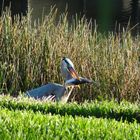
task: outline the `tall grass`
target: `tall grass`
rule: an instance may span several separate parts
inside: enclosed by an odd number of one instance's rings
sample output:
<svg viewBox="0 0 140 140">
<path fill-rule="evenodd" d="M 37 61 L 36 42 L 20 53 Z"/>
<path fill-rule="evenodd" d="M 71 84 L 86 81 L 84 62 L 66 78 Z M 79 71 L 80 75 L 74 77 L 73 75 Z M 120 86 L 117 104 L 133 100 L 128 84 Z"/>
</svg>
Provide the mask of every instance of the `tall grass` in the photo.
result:
<svg viewBox="0 0 140 140">
<path fill-rule="evenodd" d="M 55 20 L 57 17 L 56 11 L 51 11 L 50 14 L 43 19 L 42 23 L 32 22 L 30 16 L 20 18 L 16 17 L 13 23 L 10 13 L 4 13 L 0 18 L 0 85 L 1 93 L 5 93 L 10 92 L 11 96 L 17 94 L 20 90 L 23 91 L 39 86 L 48 82 L 53 82 L 64 83 L 60 71 L 60 61 L 63 56 L 69 57 L 73 62 L 79 75 L 87 77 L 96 81 L 99 85 L 82 86 L 81 90 L 76 91 L 73 95 L 74 98 L 80 101 L 87 99 L 91 100 L 99 97 L 103 97 L 108 99 L 115 98 L 120 101 L 120 100 L 125 99 L 131 101 L 138 101 L 140 95 L 139 91 L 140 83 L 140 66 L 139 62 L 140 46 L 140 36 L 133 38 L 130 31 L 124 31 L 120 34 L 116 34 L 110 33 L 106 36 L 98 32 L 96 27 L 92 29 L 92 25 L 83 18 L 80 20 L 72 21 L 71 26 L 67 20 L 67 16 L 65 13 L 56 24 Z"/>
</svg>

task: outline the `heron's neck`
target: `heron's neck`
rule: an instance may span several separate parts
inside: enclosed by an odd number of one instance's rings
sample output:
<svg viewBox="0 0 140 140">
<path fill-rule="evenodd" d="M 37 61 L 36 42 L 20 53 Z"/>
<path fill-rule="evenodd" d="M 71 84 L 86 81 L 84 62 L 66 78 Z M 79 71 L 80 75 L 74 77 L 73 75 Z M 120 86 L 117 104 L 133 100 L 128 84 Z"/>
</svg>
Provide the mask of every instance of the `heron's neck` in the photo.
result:
<svg viewBox="0 0 140 140">
<path fill-rule="evenodd" d="M 65 82 L 66 81 L 70 79 L 72 79 L 72 77 L 70 73 L 68 71 L 65 78 Z"/>
</svg>

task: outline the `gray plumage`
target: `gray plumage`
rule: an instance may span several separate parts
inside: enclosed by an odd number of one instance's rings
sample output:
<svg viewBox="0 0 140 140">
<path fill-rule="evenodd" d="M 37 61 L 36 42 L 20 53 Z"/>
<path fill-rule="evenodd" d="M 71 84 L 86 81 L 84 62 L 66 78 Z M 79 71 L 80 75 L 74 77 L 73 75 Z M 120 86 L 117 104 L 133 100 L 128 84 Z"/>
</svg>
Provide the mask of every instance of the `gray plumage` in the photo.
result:
<svg viewBox="0 0 140 140">
<path fill-rule="evenodd" d="M 55 100 L 58 101 L 59 101 L 66 91 L 66 90 L 65 86 L 55 83 L 49 83 L 47 84 L 42 86 L 28 91 L 27 90 L 26 94 L 28 97 L 32 97 L 36 99 L 42 99 L 44 97 L 48 97 L 49 95 L 54 96 L 55 96 Z"/>
<path fill-rule="evenodd" d="M 43 99 L 45 97 L 52 97 L 50 98 L 51 100 L 55 98 L 56 101 L 63 100 L 65 101 L 63 102 L 67 102 L 68 99 L 70 95 L 73 90 L 75 85 L 83 84 L 88 83 L 92 83 L 92 81 L 86 78 L 80 77 L 78 75 L 76 71 L 75 70 L 74 65 L 71 60 L 65 57 L 64 56 L 61 62 L 61 72 L 64 78 L 65 83 L 64 84 L 64 85 L 59 84 L 55 83 L 50 83 L 34 89 L 30 90 L 26 92 L 26 96 L 35 98 L 36 99 Z M 71 87 L 71 91 L 70 89 L 69 93 L 67 87 Z"/>
</svg>

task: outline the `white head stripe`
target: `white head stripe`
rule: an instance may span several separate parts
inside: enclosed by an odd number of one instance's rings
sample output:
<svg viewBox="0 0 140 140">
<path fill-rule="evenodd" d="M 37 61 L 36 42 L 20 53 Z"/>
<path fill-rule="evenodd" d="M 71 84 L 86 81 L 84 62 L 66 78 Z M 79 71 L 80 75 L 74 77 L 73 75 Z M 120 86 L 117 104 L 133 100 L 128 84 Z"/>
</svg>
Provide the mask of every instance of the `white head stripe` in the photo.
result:
<svg viewBox="0 0 140 140">
<path fill-rule="evenodd" d="M 70 59 L 66 58 L 66 60 L 74 69 L 74 65 Z"/>
</svg>

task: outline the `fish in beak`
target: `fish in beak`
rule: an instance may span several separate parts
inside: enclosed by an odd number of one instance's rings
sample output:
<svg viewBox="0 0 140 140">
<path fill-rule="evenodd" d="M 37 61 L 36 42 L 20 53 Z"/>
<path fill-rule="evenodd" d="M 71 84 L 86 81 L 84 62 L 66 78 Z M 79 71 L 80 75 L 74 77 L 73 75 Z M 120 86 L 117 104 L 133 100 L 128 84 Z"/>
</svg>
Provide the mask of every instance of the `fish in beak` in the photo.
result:
<svg viewBox="0 0 140 140">
<path fill-rule="evenodd" d="M 66 85 L 68 86 L 66 87 L 78 87 L 80 90 L 80 85 L 83 84 L 91 84 L 95 82 L 86 78 L 80 77 L 80 80 L 76 79 L 78 78 L 73 78 L 71 79 L 66 81 L 65 84 Z"/>
<path fill-rule="evenodd" d="M 86 84 L 91 84 L 95 82 L 86 78 L 80 77 L 80 82 L 78 79 L 74 78 L 71 79 L 66 81 L 65 84 L 68 85 L 76 85 L 84 84 L 88 83 Z"/>
</svg>

